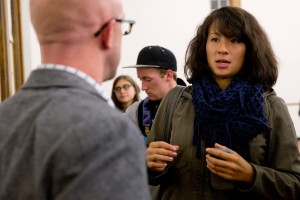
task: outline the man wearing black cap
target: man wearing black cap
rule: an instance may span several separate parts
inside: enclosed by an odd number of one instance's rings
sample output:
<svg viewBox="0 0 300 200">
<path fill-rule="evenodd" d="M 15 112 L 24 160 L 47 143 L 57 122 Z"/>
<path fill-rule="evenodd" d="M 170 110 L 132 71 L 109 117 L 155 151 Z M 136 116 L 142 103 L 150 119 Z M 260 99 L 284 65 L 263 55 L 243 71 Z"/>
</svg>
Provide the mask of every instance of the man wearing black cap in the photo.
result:
<svg viewBox="0 0 300 200">
<path fill-rule="evenodd" d="M 132 66 L 124 67 L 125 68 L 136 68 L 138 77 L 141 81 L 142 86 L 141 87 L 143 91 L 145 91 L 148 97 L 141 101 L 133 103 L 126 111 L 125 114 L 135 122 L 139 127 L 142 133 L 145 141 L 150 130 L 152 125 L 152 122 L 156 114 L 159 105 L 164 96 L 172 89 L 178 84 L 185 85 L 185 82 L 181 79 L 177 79 L 176 70 L 177 72 L 177 62 L 175 57 L 173 53 L 169 50 L 163 47 L 159 46 L 147 46 L 142 49 L 139 53 L 137 60 L 137 64 Z M 149 185 L 150 190 L 152 197 L 152 199 L 156 199 L 158 194 L 159 188 L 158 186 L 153 186 Z"/>
<path fill-rule="evenodd" d="M 169 50 L 163 47 L 159 46 L 147 46 L 142 49 L 139 53 L 137 60 L 137 64 L 132 66 L 124 67 L 125 68 L 136 68 L 138 77 L 141 81 L 142 86 L 141 87 L 143 91 L 145 91 L 148 97 L 141 101 L 133 104 L 127 109 L 125 114 L 130 118 L 137 124 L 138 124 L 145 139 L 150 131 L 152 124 L 154 118 L 160 102 L 167 93 L 173 88 L 177 85 L 177 77 L 176 73 L 177 69 L 177 62 L 175 57 L 173 53 Z"/>
</svg>

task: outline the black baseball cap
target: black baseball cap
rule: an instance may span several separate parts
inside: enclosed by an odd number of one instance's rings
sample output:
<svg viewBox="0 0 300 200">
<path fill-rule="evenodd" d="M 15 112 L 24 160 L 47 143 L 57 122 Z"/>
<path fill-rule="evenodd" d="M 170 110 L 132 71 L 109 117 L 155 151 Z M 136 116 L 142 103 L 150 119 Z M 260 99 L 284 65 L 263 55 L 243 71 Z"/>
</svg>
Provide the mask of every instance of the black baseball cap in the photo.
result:
<svg viewBox="0 0 300 200">
<path fill-rule="evenodd" d="M 122 68 L 159 68 L 167 70 L 177 71 L 177 63 L 176 59 L 174 55 L 170 50 L 160 46 L 146 46 L 139 52 L 136 65 L 128 66 Z"/>
</svg>

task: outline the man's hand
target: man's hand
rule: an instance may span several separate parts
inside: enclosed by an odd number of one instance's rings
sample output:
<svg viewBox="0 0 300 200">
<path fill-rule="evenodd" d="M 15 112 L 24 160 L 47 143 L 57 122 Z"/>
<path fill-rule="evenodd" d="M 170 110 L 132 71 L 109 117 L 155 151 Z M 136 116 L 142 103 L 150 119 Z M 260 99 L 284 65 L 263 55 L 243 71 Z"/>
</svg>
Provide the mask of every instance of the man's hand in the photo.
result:
<svg viewBox="0 0 300 200">
<path fill-rule="evenodd" d="M 169 162 L 173 161 L 174 157 L 178 156 L 177 155 L 176 151 L 179 149 L 179 146 L 170 144 L 162 141 L 155 141 L 157 142 L 152 142 L 147 149 L 147 166 L 153 171 L 158 172 L 162 172 L 166 167 L 168 163 Z"/>
</svg>

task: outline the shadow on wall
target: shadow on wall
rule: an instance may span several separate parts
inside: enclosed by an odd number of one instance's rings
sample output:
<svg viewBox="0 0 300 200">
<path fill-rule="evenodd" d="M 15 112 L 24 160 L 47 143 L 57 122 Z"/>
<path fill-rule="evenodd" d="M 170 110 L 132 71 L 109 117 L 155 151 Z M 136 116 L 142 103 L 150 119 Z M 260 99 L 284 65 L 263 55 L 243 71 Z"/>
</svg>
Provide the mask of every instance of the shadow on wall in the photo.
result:
<svg viewBox="0 0 300 200">
<path fill-rule="evenodd" d="M 300 137 L 298 137 L 298 143 L 299 153 L 300 151 Z"/>
</svg>

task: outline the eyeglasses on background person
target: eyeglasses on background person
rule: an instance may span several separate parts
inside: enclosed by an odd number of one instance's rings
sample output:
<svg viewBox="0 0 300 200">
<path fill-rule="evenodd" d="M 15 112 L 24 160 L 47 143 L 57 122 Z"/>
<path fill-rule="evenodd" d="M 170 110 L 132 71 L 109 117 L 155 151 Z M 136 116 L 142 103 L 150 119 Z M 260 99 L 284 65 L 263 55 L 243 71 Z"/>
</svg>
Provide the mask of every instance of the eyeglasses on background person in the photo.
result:
<svg viewBox="0 0 300 200">
<path fill-rule="evenodd" d="M 122 85 L 124 86 L 119 86 L 114 88 L 114 92 L 121 92 L 122 88 L 123 89 L 126 91 L 133 85 L 127 84 Z"/>
<path fill-rule="evenodd" d="M 118 75 L 120 76 L 116 77 L 113 83 L 111 94 L 111 98 L 113 101 L 117 109 L 121 110 L 123 112 L 131 105 L 135 102 L 139 101 L 140 97 L 139 98 L 140 89 L 136 82 L 128 75 Z M 124 89 L 123 92 L 122 91 L 121 93 L 122 89 Z"/>
<path fill-rule="evenodd" d="M 114 18 L 108 21 L 95 33 L 94 34 L 95 37 L 98 37 L 100 34 L 107 26 L 111 20 L 115 20 L 116 22 L 121 23 L 122 27 L 122 33 L 123 35 L 127 35 L 131 33 L 133 25 L 135 24 L 135 21 L 134 20 L 130 20 Z"/>
</svg>

